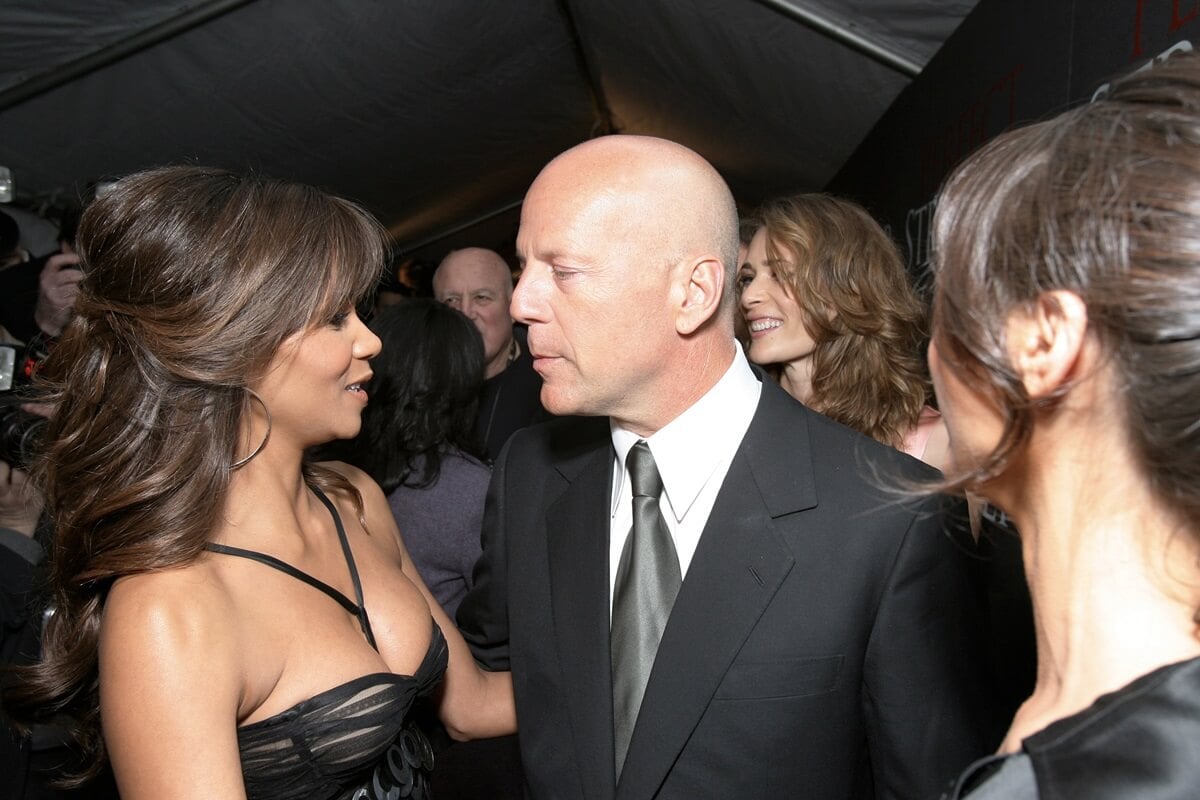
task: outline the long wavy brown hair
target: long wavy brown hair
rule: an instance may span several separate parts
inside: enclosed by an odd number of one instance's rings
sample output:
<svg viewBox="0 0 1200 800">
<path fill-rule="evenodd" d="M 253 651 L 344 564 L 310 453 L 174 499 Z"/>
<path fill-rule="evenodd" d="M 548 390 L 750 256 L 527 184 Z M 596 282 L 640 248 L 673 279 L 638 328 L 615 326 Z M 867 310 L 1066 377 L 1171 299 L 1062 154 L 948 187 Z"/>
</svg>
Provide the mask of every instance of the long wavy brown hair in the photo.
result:
<svg viewBox="0 0 1200 800">
<path fill-rule="evenodd" d="M 23 669 L 4 699 L 11 717 L 26 724 L 49 718 L 65 722 L 89 765 L 78 781 L 98 772 L 106 757 L 99 722 L 97 651 L 101 615 L 108 588 L 120 576 L 182 566 L 196 560 L 221 515 L 250 401 L 247 388 L 262 376 L 281 342 L 293 333 L 321 323 L 371 292 L 384 266 L 385 236 L 377 222 L 358 206 L 307 186 L 198 167 L 170 167 L 129 175 L 87 209 L 81 220 L 77 244 L 84 273 L 74 317 L 41 373 L 45 395 L 56 409 L 46 428 L 35 472 L 44 490 L 54 530 L 49 579 L 53 612 L 44 629 L 41 662 Z M 361 499 L 350 483 L 329 470 L 305 464 L 308 484 L 347 494 L 361 512 Z"/>
<path fill-rule="evenodd" d="M 949 475 L 939 489 L 975 488 L 1008 470 L 1030 439 L 1038 406 L 1055 402 L 1072 388 L 1064 385 L 1057 396 L 1032 401 L 1007 355 L 1004 334 L 1010 312 L 1030 307 L 1044 292 L 1068 289 L 1086 302 L 1088 329 L 1099 341 L 1120 382 L 1118 398 L 1125 414 L 1112 421 L 1128 435 L 1150 485 L 1194 537 L 1200 523 L 1200 58 L 1182 55 L 1113 82 L 1107 95 L 1050 120 L 998 136 L 953 173 L 941 191 L 933 225 L 935 283 L 933 336 L 943 363 L 990 398 L 1005 423 L 999 443 L 976 469 Z"/>
<path fill-rule="evenodd" d="M 916 424 L 931 392 L 924 356 L 926 317 L 896 244 L 862 206 L 825 193 L 798 194 L 770 201 L 748 219 L 748 224 L 767 233 L 767 257 L 775 266 L 775 274 L 800 307 L 804 323 L 815 344 L 812 360 L 812 395 L 806 403 L 815 410 L 890 446 L 899 447 Z"/>
</svg>

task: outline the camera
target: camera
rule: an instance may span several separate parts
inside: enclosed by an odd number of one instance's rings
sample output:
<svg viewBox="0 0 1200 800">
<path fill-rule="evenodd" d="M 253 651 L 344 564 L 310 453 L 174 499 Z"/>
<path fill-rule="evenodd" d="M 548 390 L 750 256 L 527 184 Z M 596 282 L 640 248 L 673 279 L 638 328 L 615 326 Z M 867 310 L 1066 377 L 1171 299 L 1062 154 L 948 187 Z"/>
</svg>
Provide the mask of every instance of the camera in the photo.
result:
<svg viewBox="0 0 1200 800">
<path fill-rule="evenodd" d="M 28 392 L 33 376 L 46 356 L 45 348 L 36 341 L 26 345 L 0 344 L 0 460 L 17 469 L 26 469 L 36 453 L 46 418 L 21 409 L 21 405 L 30 399 Z"/>
</svg>

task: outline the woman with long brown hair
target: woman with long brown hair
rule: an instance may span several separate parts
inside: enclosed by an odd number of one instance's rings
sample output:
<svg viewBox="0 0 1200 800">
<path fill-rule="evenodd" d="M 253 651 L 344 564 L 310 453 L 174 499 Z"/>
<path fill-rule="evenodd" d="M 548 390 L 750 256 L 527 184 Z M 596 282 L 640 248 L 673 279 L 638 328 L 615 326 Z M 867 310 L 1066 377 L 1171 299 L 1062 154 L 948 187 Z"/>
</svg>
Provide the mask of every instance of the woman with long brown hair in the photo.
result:
<svg viewBox="0 0 1200 800">
<path fill-rule="evenodd" d="M 941 489 L 973 489 L 1011 516 L 1018 527 L 1033 606 L 1037 646 L 1037 684 L 1012 721 L 1000 755 L 965 774 L 953 795 L 976 798 L 1192 798 L 1200 782 L 1200 60 L 1179 56 L 1111 83 L 1109 94 L 1049 121 L 1000 135 L 958 169 L 941 192 L 933 228 L 936 289 L 930 366 L 949 431 L 951 464 Z"/>
<path fill-rule="evenodd" d="M 944 460 L 946 435 L 938 413 L 928 405 L 931 390 L 922 358 L 926 318 L 895 243 L 863 207 L 829 194 L 801 194 L 769 201 L 745 222 L 755 230 L 737 277 L 739 303 L 749 336 L 748 358 L 768 369 L 791 395 L 815 410 L 875 439 L 941 468 Z"/>
<path fill-rule="evenodd" d="M 45 433 L 38 471 L 56 531 L 51 574 L 54 610 L 44 630 L 43 659 L 5 699 L 14 718 L 65 717 L 94 772 L 109 758 L 123 798 L 377 797 L 402 784 L 421 797 L 431 763 L 428 745 L 408 714 L 417 696 L 432 693 L 445 671 L 440 710 L 448 730 L 463 737 L 508 733 L 515 727 L 509 675 L 480 673 L 461 639 L 414 569 L 382 492 L 364 473 L 345 464 L 306 462 L 307 447 L 357 434 L 378 340 L 355 314 L 355 303 L 372 289 L 383 265 L 384 239 L 379 225 L 355 205 L 305 186 L 192 167 L 171 167 L 129 176 L 87 209 L 77 240 L 85 274 L 74 318 L 44 370 L 55 411 Z"/>
</svg>

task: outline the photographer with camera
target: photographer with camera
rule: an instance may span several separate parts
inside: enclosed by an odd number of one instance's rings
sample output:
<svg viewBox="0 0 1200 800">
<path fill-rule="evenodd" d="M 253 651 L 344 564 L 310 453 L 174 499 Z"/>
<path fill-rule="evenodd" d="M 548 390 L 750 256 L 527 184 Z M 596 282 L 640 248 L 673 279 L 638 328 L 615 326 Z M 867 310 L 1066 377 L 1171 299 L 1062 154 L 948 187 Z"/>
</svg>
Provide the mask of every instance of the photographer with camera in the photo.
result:
<svg viewBox="0 0 1200 800">
<path fill-rule="evenodd" d="M 37 575 L 46 554 L 42 527 L 43 496 L 25 472 L 0 459 L 0 667 L 37 661 L 44 605 L 37 592 Z M 54 788 L 47 783 L 48 771 L 69 757 L 61 732 L 50 726 L 38 726 L 30 737 L 17 737 L 5 720 L 0 727 L 0 775 L 4 775 L 2 797 L 24 800 L 53 800 L 76 796 Z"/>
<path fill-rule="evenodd" d="M 44 404 L 26 402 L 28 385 L 56 339 L 71 318 L 82 273 L 71 245 L 76 227 L 72 217 L 60 229 L 59 250 L 33 261 L 19 246 L 20 232 L 12 218 L 0 211 L 0 303 L 0 668 L 33 663 L 40 657 L 40 639 L 46 604 L 39 590 L 39 576 L 48 546 L 48 527 L 43 516 L 44 498 L 25 470 L 32 459 L 51 408 Z M 59 800 L 109 797 L 107 784 L 97 782 L 94 790 L 70 792 L 52 787 L 46 780 L 72 758 L 62 730 L 56 725 L 35 725 L 29 736 L 17 736 L 5 718 L 0 721 L 0 797 L 15 800 Z"/>
<path fill-rule="evenodd" d="M 71 318 L 82 275 L 73 244 L 78 221 L 78 211 L 63 212 L 58 233 L 59 250 L 36 259 L 16 258 L 0 269 L 0 324 L 4 333 L 0 345 L 0 460 L 12 467 L 20 469 L 29 463 L 48 412 L 25 403 L 24 390 Z M 3 238 L 2 246 L 18 250 L 19 231 Z M 13 228 L 16 224 L 8 215 L 4 215 Z"/>
<path fill-rule="evenodd" d="M 47 520 L 43 515 L 44 498 L 24 468 L 32 461 L 52 406 L 42 403 L 23 402 L 28 381 L 46 355 L 39 338 L 32 349 L 10 343 L 0 344 L 0 669 L 34 663 L 40 658 L 41 629 L 48 612 L 40 575 L 52 535 Z M 0 798 L 6 800 L 109 800 L 116 796 L 110 781 L 98 781 L 84 789 L 68 790 L 52 786 L 49 780 L 75 759 L 62 728 L 54 723 L 34 725 L 29 736 L 19 736 L 0 712 Z M 0 671 L 0 681 L 9 679 Z"/>
<path fill-rule="evenodd" d="M 7 665 L 28 660 L 36 652 L 38 624 L 31 599 L 35 571 L 44 554 L 42 547 L 33 537 L 42 506 L 41 495 L 28 481 L 27 474 L 0 461 L 0 664 Z M 28 740 L 19 740 L 6 730 L 0 733 L 0 772 L 14 792 L 27 783 L 31 756 Z"/>
<path fill-rule="evenodd" d="M 39 293 L 34 309 L 34 320 L 40 332 L 51 337 L 58 337 L 71 317 L 75 300 L 83 274 L 79 268 L 79 257 L 66 241 L 60 243 L 61 251 L 48 256 L 39 275 Z"/>
<path fill-rule="evenodd" d="M 0 323 L 13 337 L 30 344 L 36 339 L 53 339 L 60 335 L 70 319 L 82 274 L 78 267 L 80 257 L 75 253 L 73 245 L 78 219 L 78 211 L 65 211 L 60 221 L 57 250 L 31 260 L 18 260 L 0 270 Z"/>
<path fill-rule="evenodd" d="M 44 549 L 34 536 L 43 505 L 41 493 L 33 486 L 25 472 L 0 461 L 0 664 L 12 663 L 22 649 L 22 634 L 29 617 L 29 595 L 32 589 L 34 570 L 44 556 Z"/>
<path fill-rule="evenodd" d="M 44 546 L 35 539 L 44 499 L 24 469 L 30 462 L 38 438 L 48 415 L 48 409 L 26 402 L 24 392 L 44 353 L 40 337 L 31 348 L 12 338 L 5 329 L 0 329 L 0 476 L 0 665 L 13 664 L 22 652 L 27 660 L 34 658 L 37 652 L 36 613 L 31 610 L 34 571 L 45 555 Z M 8 764 L 6 756 L 0 757 L 0 765 Z"/>
</svg>

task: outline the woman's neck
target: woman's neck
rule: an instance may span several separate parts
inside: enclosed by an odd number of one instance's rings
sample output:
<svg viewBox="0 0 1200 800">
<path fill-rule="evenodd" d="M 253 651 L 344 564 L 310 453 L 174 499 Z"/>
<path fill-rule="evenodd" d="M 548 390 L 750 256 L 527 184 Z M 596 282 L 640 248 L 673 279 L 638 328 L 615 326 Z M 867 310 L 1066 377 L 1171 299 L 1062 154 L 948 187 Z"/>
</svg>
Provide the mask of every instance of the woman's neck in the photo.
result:
<svg viewBox="0 0 1200 800">
<path fill-rule="evenodd" d="M 1033 473 L 1012 512 L 1022 539 L 1024 564 L 1034 608 L 1038 661 L 1035 691 L 1019 710 L 1001 750 L 1018 750 L 1021 740 L 1054 721 L 1085 709 L 1103 694 L 1112 692 L 1158 667 L 1200 655 L 1200 641 L 1193 618 L 1200 579 L 1200 552 L 1192 531 L 1182 529 L 1138 474 L 1123 446 L 1114 451 L 1112 442 L 1092 442 L 1077 448 L 1061 447 L 1025 472 Z"/>
<path fill-rule="evenodd" d="M 267 528 L 275 528 L 274 521 L 283 522 L 282 530 L 294 530 L 295 526 L 285 523 L 315 504 L 302 475 L 302 451 L 292 448 L 283 448 L 279 442 L 271 442 L 256 456 L 232 473 L 222 516 L 222 527 L 226 535 L 233 531 L 242 530 L 256 537 L 267 533 Z M 219 535 L 218 540 L 225 538 Z"/>
<path fill-rule="evenodd" d="M 813 391 L 812 384 L 812 360 L 811 355 L 780 365 L 779 378 L 779 384 L 790 395 L 797 400 L 807 405 L 811 403 Z"/>
</svg>

